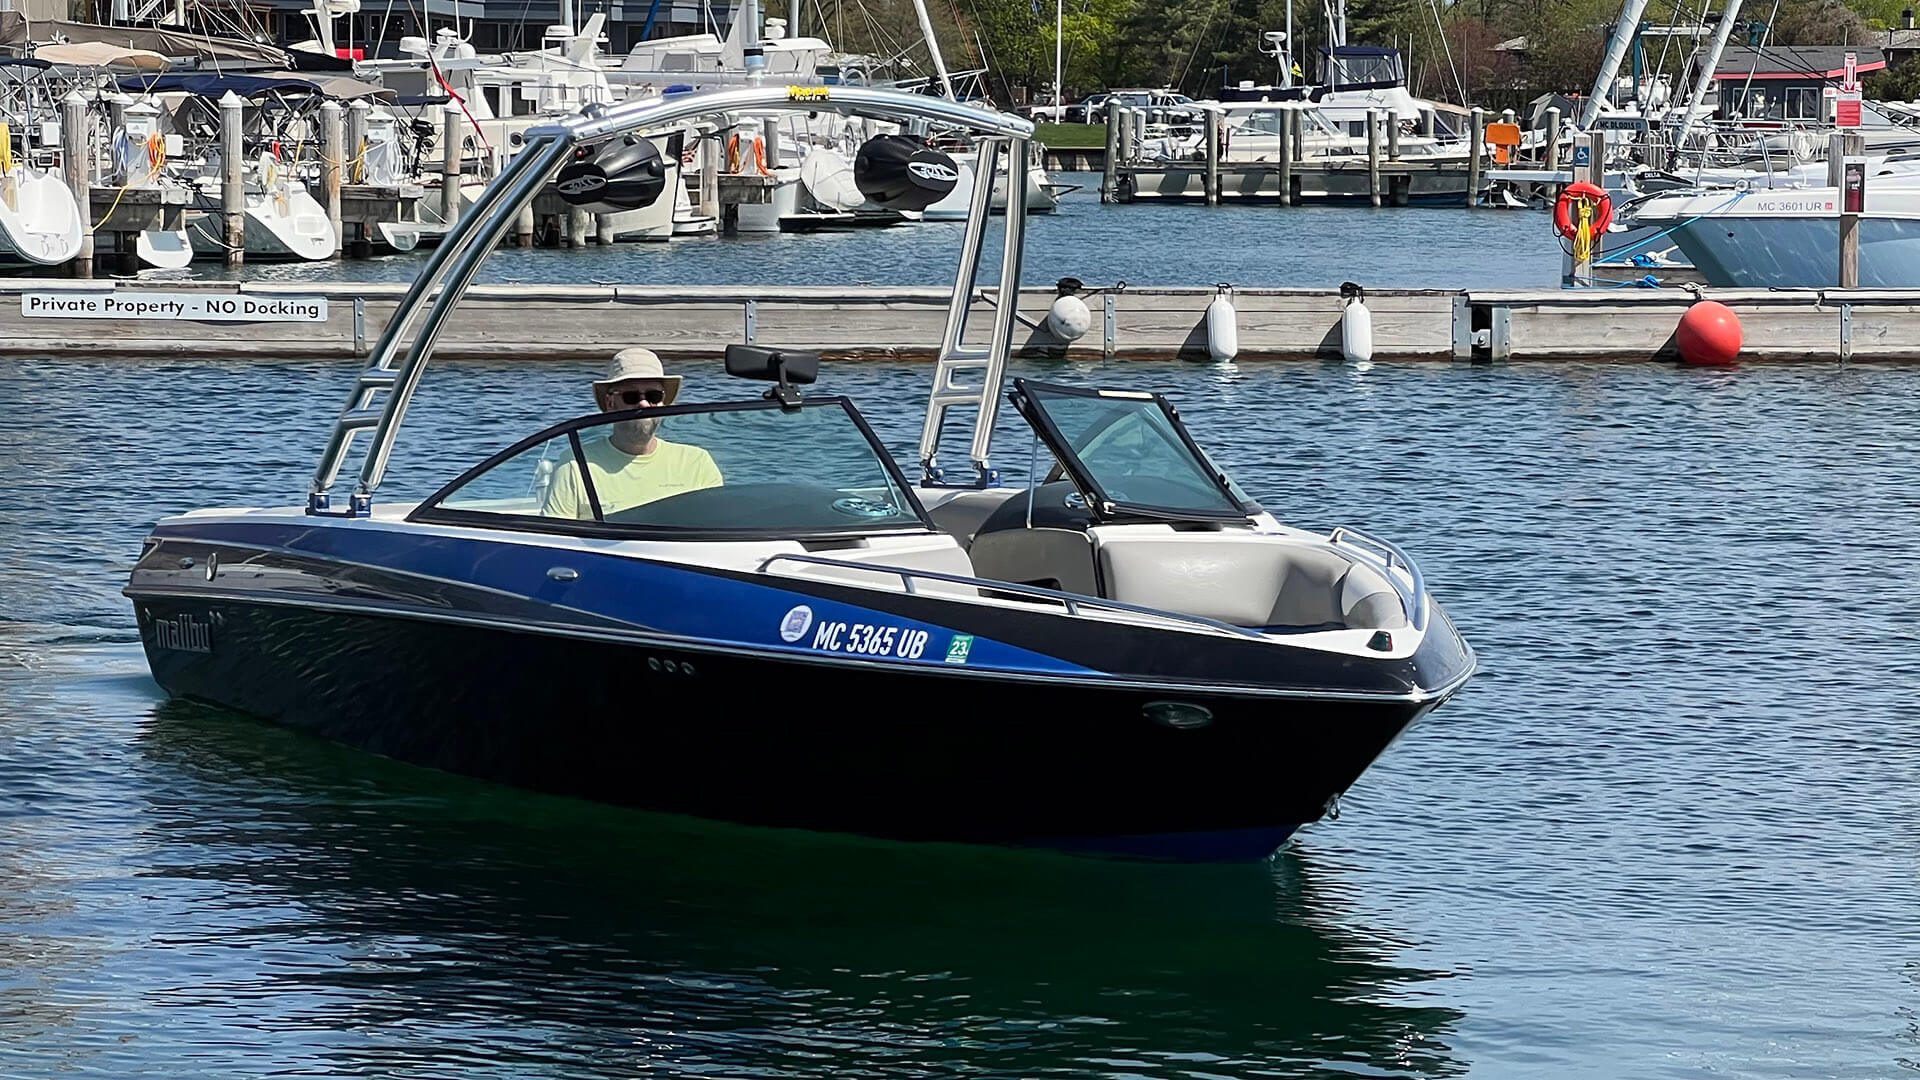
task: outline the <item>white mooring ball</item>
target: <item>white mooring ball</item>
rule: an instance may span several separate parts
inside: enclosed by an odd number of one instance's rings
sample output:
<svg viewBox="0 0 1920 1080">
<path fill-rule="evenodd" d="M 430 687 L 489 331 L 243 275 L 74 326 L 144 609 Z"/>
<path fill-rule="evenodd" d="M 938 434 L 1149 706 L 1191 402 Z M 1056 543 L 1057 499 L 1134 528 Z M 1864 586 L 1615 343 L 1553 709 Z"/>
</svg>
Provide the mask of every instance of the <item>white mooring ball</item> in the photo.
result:
<svg viewBox="0 0 1920 1080">
<path fill-rule="evenodd" d="M 1058 339 L 1069 342 L 1078 340 L 1088 332 L 1091 322 L 1091 314 L 1085 302 L 1075 295 L 1061 295 L 1052 303 L 1046 321 L 1049 331 Z"/>
</svg>

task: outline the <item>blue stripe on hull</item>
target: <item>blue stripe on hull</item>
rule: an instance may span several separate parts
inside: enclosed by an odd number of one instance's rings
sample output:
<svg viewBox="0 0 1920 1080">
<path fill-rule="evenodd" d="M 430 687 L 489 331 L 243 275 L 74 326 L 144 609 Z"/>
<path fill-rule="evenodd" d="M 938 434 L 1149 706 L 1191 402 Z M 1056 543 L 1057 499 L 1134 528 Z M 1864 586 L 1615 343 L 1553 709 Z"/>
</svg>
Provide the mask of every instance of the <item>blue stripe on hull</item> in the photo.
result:
<svg viewBox="0 0 1920 1080">
<path fill-rule="evenodd" d="M 906 666 L 948 666 L 1027 673 L 1098 674 L 1094 669 L 989 638 L 955 632 L 951 628 L 792 591 L 775 583 L 790 579 L 769 576 L 766 584 L 739 580 L 695 568 L 602 552 L 515 543 L 508 535 L 497 541 L 369 528 L 278 523 L 195 523 L 156 529 L 156 537 L 245 544 L 319 556 L 480 587 L 698 641 L 742 644 L 773 652 L 800 655 L 830 654 Z M 856 627 L 892 633 L 893 650 L 860 651 Z M 805 608 L 805 632 L 791 642 L 780 633 L 791 615 Z M 558 564 L 579 572 L 576 581 L 556 582 L 546 572 Z M 912 655 L 897 655 L 909 639 L 917 645 Z M 827 634 L 836 626 L 841 632 L 827 645 Z"/>
</svg>

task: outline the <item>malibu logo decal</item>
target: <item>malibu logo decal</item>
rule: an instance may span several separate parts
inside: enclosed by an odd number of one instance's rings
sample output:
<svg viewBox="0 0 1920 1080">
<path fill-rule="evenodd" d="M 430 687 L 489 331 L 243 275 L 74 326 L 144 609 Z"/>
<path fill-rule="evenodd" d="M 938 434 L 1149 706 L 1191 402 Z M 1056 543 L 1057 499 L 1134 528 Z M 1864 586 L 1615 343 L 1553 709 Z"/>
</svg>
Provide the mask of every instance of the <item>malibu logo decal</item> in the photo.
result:
<svg viewBox="0 0 1920 1080">
<path fill-rule="evenodd" d="M 196 620 L 192 615 L 184 613 L 172 618 L 160 618 L 153 620 L 154 644 L 156 648 L 171 651 L 211 654 L 211 626 L 209 621 Z"/>
<path fill-rule="evenodd" d="M 955 170 L 943 164 L 935 162 L 910 161 L 906 167 L 915 176 L 923 180 L 942 183 L 957 183 L 958 175 Z"/>
<path fill-rule="evenodd" d="M 561 181 L 555 186 L 562 196 L 569 196 L 583 194 L 600 189 L 607 185 L 607 180 L 601 176 L 588 175 Z"/>
</svg>

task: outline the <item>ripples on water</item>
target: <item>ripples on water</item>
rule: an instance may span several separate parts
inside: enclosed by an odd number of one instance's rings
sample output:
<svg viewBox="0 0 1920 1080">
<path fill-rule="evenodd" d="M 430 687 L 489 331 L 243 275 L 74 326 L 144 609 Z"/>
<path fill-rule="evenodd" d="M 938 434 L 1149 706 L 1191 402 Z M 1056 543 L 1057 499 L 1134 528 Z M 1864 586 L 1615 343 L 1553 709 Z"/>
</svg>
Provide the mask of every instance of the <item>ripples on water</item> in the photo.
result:
<svg viewBox="0 0 1920 1080">
<path fill-rule="evenodd" d="M 521 794 L 412 769 L 213 710 L 160 702 L 117 588 L 153 519 L 194 505 L 297 501 L 350 372 L 324 365 L 34 360 L 0 371 L 0 709 L 0 1073 L 28 1075 L 813 1076 L 1886 1076 L 1914 1067 L 1919 764 L 1912 668 L 1920 369 L 1764 367 L 1708 374 L 1648 366 L 1025 366 L 1032 375 L 1170 388 L 1202 442 L 1284 520 L 1375 529 L 1413 551 L 1485 665 L 1477 681 L 1362 778 L 1339 821 L 1315 826 L 1270 866 L 1165 867 L 730 827 Z M 472 364 L 437 369 L 415 404 L 386 495 L 421 494 L 473 459 L 586 402 L 585 371 Z M 926 367 L 854 364 L 826 371 L 823 388 L 855 394 L 903 458 L 916 435 Z M 1028 440 L 1006 437 L 1000 463 L 1019 473 Z M 701 372 L 690 391 L 718 397 L 718 377 Z"/>
</svg>

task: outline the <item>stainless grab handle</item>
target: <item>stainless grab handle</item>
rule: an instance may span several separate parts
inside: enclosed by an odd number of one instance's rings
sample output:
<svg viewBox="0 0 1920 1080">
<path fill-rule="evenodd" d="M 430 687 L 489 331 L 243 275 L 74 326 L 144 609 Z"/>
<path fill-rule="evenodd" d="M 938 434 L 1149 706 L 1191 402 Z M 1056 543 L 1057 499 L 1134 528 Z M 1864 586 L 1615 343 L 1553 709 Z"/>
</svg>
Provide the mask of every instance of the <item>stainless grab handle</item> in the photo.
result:
<svg viewBox="0 0 1920 1080">
<path fill-rule="evenodd" d="M 1425 632 L 1428 620 L 1428 599 L 1422 572 L 1410 557 L 1395 544 L 1350 527 L 1342 526 L 1334 529 L 1328 536 L 1329 543 L 1338 544 L 1345 543 L 1373 557 L 1383 565 L 1389 582 L 1407 603 L 1409 621 L 1416 631 Z M 1412 584 L 1410 593 L 1392 574 L 1392 567 L 1397 562 L 1405 569 Z M 1367 546 L 1371 547 L 1380 554 L 1365 551 Z"/>
</svg>

